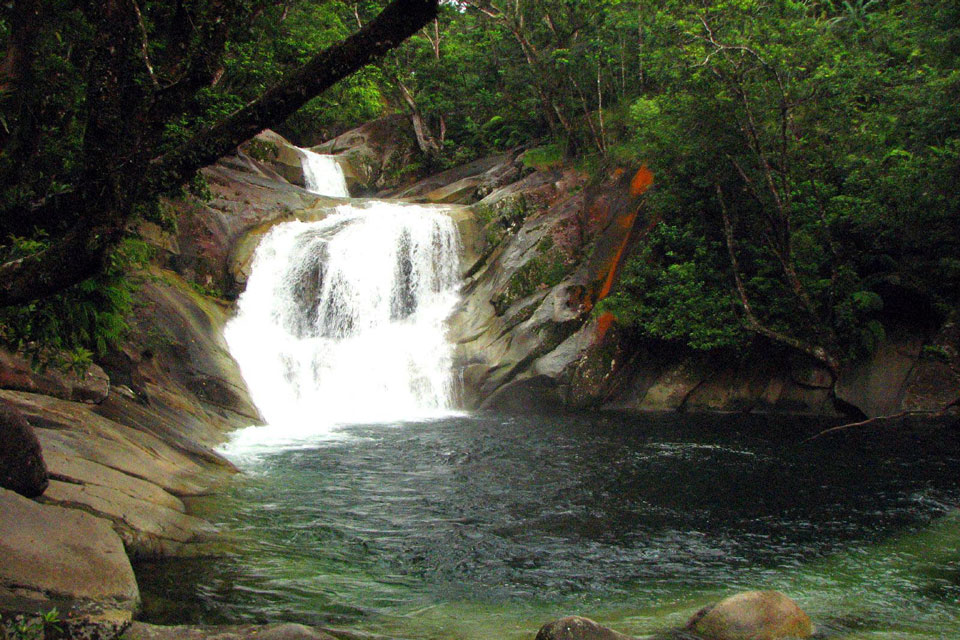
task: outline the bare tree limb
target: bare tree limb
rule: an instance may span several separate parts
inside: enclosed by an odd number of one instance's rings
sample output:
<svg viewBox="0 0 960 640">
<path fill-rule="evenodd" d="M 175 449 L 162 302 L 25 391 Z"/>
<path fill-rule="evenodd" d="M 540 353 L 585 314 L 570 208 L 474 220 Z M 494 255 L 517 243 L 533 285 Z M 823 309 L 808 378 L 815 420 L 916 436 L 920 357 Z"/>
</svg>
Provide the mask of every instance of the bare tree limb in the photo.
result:
<svg viewBox="0 0 960 640">
<path fill-rule="evenodd" d="M 150 59 L 149 50 L 149 41 L 147 31 L 140 8 L 135 0 L 130 0 L 131 7 L 137 18 L 141 39 L 141 56 L 151 81 L 155 88 L 159 88 L 160 84 L 156 77 L 153 66 Z"/>
<path fill-rule="evenodd" d="M 861 421 L 842 424 L 819 432 L 803 441 L 804 444 L 808 443 L 821 437 L 837 432 L 853 428 L 867 426 L 881 422 L 885 422 L 912 416 L 942 417 L 948 413 L 952 408 L 960 406 L 960 396 L 939 409 L 929 410 L 907 410 L 894 414 L 873 417 Z"/>
</svg>

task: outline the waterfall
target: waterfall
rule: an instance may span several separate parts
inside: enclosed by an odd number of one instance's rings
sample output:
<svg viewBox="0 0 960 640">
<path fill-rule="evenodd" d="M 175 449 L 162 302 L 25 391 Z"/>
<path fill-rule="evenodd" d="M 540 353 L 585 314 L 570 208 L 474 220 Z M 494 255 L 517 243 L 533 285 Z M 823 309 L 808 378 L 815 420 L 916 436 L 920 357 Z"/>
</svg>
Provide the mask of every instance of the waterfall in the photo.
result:
<svg viewBox="0 0 960 640">
<path fill-rule="evenodd" d="M 446 340 L 444 323 L 457 300 L 460 245 L 453 219 L 431 208 L 375 201 L 364 206 L 343 204 L 321 222 L 290 222 L 275 226 L 262 240 L 256 252 L 247 288 L 238 301 L 238 314 L 226 327 L 227 342 L 269 427 L 249 436 L 262 443 L 295 443 L 333 432 L 335 426 L 347 423 L 394 421 L 449 413 L 455 396 L 451 346 Z"/>
<path fill-rule="evenodd" d="M 334 156 L 318 154 L 308 149 L 298 148 L 301 155 L 305 187 L 311 193 L 335 197 L 350 197 L 341 165 Z"/>
</svg>

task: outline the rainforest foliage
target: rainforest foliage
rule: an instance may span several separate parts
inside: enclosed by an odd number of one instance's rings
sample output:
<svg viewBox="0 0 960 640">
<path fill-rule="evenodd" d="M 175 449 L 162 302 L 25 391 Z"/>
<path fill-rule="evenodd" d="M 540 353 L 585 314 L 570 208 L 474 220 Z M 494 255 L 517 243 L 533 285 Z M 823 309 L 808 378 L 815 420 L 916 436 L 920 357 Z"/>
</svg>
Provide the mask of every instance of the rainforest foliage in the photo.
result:
<svg viewBox="0 0 960 640">
<path fill-rule="evenodd" d="M 834 371 L 845 361 L 867 354 L 899 321 L 941 324 L 957 306 L 960 289 L 960 23 L 960 6 L 952 0 L 702 0 L 451 0 L 440 4 L 438 17 L 379 60 L 342 80 L 284 120 L 280 130 L 301 144 L 314 144 L 375 117 L 400 112 L 409 118 L 426 169 L 446 168 L 487 153 L 521 145 L 547 150 L 597 174 L 646 164 L 655 174 L 655 185 L 645 196 L 641 221 L 657 223 L 629 260 L 617 288 L 601 306 L 643 335 L 683 343 L 698 350 L 740 349 L 758 336 L 806 353 Z M 142 2 L 138 9 L 136 52 L 151 69 L 136 82 L 176 86 L 191 68 L 204 78 L 175 109 L 164 113 L 155 145 L 159 153 L 175 149 L 266 92 L 325 48 L 370 24 L 386 3 L 373 0 L 279 0 Z M 36 33 L 31 60 L 6 58 L 5 67 L 28 64 L 30 83 L 13 92 L 7 81 L 0 104 L 4 137 L 2 197 L 6 259 L 70 226 L 71 220 L 23 217 L 24 205 L 71 190 L 87 152 L 91 51 L 96 26 L 81 2 L 57 0 L 45 18 L 54 26 Z M 10 52 L 23 43 L 16 23 L 18 2 L 0 7 L 0 38 Z M 209 64 L 202 65 L 186 54 L 204 46 L 217 48 Z M 237 5 L 223 22 L 209 21 L 206 15 L 225 4 Z M 135 202 L 139 215 L 154 216 L 155 197 Z"/>
</svg>

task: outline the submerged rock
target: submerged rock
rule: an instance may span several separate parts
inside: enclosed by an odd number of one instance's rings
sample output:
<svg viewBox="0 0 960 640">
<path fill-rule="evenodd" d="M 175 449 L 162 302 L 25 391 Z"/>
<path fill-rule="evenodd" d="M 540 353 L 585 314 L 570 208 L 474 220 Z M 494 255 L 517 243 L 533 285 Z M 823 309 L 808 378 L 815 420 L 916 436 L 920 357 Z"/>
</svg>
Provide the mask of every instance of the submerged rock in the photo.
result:
<svg viewBox="0 0 960 640">
<path fill-rule="evenodd" d="M 535 640 L 632 640 L 630 636 L 625 635 L 603 626 L 587 618 L 576 616 L 568 616 L 546 624 L 538 632 Z"/>
<path fill-rule="evenodd" d="M 317 629 L 298 624 L 288 623 L 264 625 L 198 626 L 162 626 L 139 623 L 134 623 L 122 637 L 122 640 L 279 640 L 337 640 L 336 637 Z"/>
<path fill-rule="evenodd" d="M 36 497 L 44 493 L 48 485 L 48 471 L 42 455 L 41 446 L 32 428 L 23 415 L 7 402 L 0 401 L 0 487 L 11 490 L 26 497 Z"/>
<path fill-rule="evenodd" d="M 686 630 L 694 633 L 705 640 L 775 640 L 789 638 L 807 638 L 813 635 L 813 626 L 809 617 L 794 601 L 778 591 L 752 591 L 737 594 L 705 608 L 694 615 L 688 623 Z"/>
</svg>

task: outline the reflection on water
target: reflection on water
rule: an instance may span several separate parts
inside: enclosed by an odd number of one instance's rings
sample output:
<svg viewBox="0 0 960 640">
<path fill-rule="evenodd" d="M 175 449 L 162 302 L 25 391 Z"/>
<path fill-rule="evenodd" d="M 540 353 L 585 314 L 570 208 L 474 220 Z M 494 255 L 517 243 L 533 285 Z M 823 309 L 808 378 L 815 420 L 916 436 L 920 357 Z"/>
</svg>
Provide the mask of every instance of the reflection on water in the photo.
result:
<svg viewBox="0 0 960 640">
<path fill-rule="evenodd" d="M 956 431 L 915 426 L 847 433 L 802 445 L 802 439 L 818 426 L 809 421 L 737 416 L 617 416 L 522 418 L 478 415 L 418 423 L 352 427 L 341 440 L 318 443 L 317 448 L 270 452 L 247 464 L 248 476 L 227 496 L 205 507 L 230 538 L 231 554 L 217 559 L 169 561 L 137 567 L 148 620 L 167 622 L 259 622 L 285 620 L 346 626 L 410 637 L 529 637 L 544 621 L 570 613 L 587 615 L 629 633 L 644 633 L 679 623 L 702 604 L 740 589 L 780 588 L 799 601 L 824 629 L 852 638 L 875 631 L 898 632 L 900 637 L 934 637 L 960 627 L 960 490 L 957 476 L 960 448 Z"/>
</svg>

